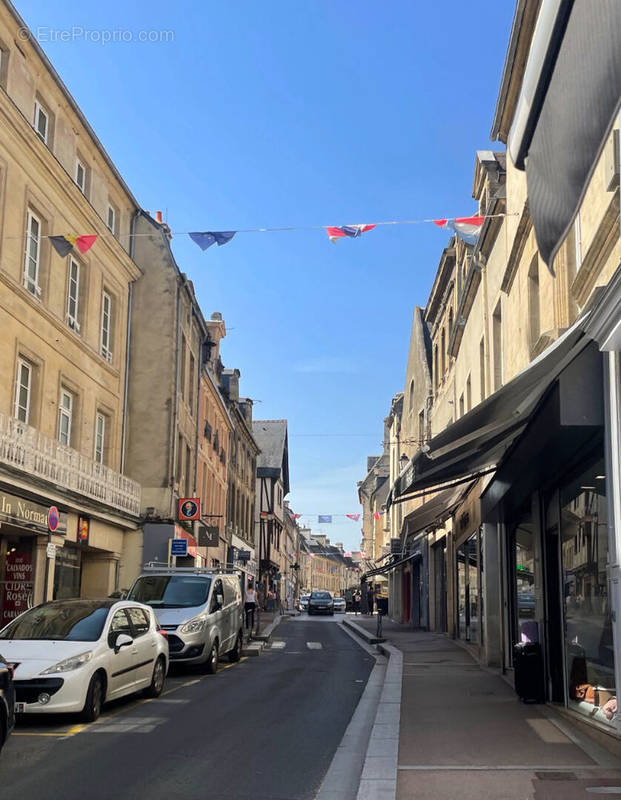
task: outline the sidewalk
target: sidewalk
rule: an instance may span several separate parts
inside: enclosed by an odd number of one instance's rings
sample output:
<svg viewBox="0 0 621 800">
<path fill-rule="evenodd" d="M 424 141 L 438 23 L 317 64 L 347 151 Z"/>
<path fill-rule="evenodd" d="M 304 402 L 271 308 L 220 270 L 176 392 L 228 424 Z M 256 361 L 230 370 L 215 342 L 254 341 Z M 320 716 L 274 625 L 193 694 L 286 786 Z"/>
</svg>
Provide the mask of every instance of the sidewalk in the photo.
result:
<svg viewBox="0 0 621 800">
<path fill-rule="evenodd" d="M 610 790 L 602 792 L 602 787 L 618 787 L 614 795 L 621 796 L 621 762 L 595 742 L 581 735 L 562 717 L 546 706 L 526 705 L 519 702 L 511 686 L 492 670 L 480 667 L 466 651 L 443 635 L 417 631 L 386 619 L 383 623 L 383 637 L 403 654 L 402 688 L 397 777 L 397 800 L 455 800 L 563 800 L 585 800 L 594 794 L 611 794 Z M 348 615 L 348 619 L 372 633 L 376 631 L 377 617 Z"/>
</svg>

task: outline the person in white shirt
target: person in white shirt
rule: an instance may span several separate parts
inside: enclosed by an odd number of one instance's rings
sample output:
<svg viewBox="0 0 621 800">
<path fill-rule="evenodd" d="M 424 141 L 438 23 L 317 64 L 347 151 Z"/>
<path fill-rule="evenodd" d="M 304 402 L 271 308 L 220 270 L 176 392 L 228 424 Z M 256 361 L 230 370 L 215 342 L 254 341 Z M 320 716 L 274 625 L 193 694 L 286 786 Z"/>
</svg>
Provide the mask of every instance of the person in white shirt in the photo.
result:
<svg viewBox="0 0 621 800">
<path fill-rule="evenodd" d="M 249 581 L 245 596 L 245 616 L 246 628 L 251 630 L 254 626 L 254 616 L 256 605 L 256 593 L 252 581 Z"/>
</svg>

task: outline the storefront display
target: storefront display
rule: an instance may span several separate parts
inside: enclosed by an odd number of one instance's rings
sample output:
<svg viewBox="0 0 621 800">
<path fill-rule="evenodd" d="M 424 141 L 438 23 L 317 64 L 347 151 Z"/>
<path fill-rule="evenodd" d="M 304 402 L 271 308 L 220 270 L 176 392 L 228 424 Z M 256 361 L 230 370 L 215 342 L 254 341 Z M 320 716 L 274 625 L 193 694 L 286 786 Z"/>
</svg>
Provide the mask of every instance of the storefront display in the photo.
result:
<svg viewBox="0 0 621 800">
<path fill-rule="evenodd" d="M 19 539 L 7 541 L 6 554 L 4 560 L 4 568 L 0 585 L 0 628 L 4 627 L 13 619 L 28 609 L 33 602 L 34 578 L 33 540 L 30 536 Z"/>
<path fill-rule="evenodd" d="M 66 544 L 62 547 L 58 547 L 56 551 L 54 571 L 54 582 L 53 599 L 65 599 L 79 597 L 80 593 L 82 551 L 77 547 Z"/>
<path fill-rule="evenodd" d="M 561 495 L 561 540 L 562 578 L 565 624 L 566 679 L 568 703 L 570 707 L 599 721 L 611 723 L 616 709 L 615 662 L 612 628 L 612 619 L 609 602 L 608 555 L 608 530 L 605 469 L 603 459 L 594 464 L 563 488 Z"/>
</svg>

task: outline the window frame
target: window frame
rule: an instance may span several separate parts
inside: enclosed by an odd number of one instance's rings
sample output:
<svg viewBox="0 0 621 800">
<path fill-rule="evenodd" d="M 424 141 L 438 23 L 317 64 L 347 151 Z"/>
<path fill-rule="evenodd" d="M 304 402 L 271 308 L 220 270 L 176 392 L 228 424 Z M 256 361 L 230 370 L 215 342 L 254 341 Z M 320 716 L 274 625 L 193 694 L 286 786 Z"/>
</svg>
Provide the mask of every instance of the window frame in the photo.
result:
<svg viewBox="0 0 621 800">
<path fill-rule="evenodd" d="M 95 428 L 94 443 L 93 460 L 101 465 L 105 465 L 106 426 L 106 416 L 102 411 L 97 411 L 95 419 Z M 101 421 L 101 432 L 99 429 L 99 424 Z"/>
<path fill-rule="evenodd" d="M 113 302 L 112 295 L 104 288 L 102 292 L 100 332 L 100 354 L 108 363 L 112 363 L 113 357 L 113 353 L 111 345 L 112 341 L 112 317 Z M 104 322 L 107 317 L 107 327 L 104 326 Z M 106 300 L 108 303 L 108 309 L 106 313 Z"/>
<path fill-rule="evenodd" d="M 108 202 L 107 215 L 106 226 L 112 233 L 116 235 L 116 223 L 117 219 L 116 210 L 112 204 Z M 112 214 L 112 227 L 110 224 L 110 217 Z"/>
<path fill-rule="evenodd" d="M 14 418 L 20 422 L 28 425 L 30 420 L 33 379 L 34 365 L 26 359 L 20 356 L 17 363 L 16 385 L 15 389 L 14 406 Z M 27 395 L 25 410 L 25 419 L 21 419 L 18 412 L 21 407 L 20 401 L 20 397 L 22 385 L 21 379 L 23 367 L 28 371 L 28 380 L 26 389 Z"/>
<path fill-rule="evenodd" d="M 81 265 L 79 261 L 72 256 L 69 256 L 68 263 L 67 297 L 66 320 L 69 327 L 76 333 L 80 332 L 79 314 L 80 308 L 80 279 Z M 72 282 L 75 283 L 75 297 L 72 297 L 71 290 Z M 72 269 L 75 264 L 76 270 L 76 278 L 73 282 Z M 74 314 L 71 313 L 71 303 L 74 302 Z"/>
<path fill-rule="evenodd" d="M 60 398 L 58 406 L 57 438 L 60 444 L 71 448 L 71 439 L 73 423 L 74 405 L 74 396 L 72 392 L 62 385 L 60 392 Z M 61 422 L 64 416 L 68 421 L 67 434 L 67 441 L 62 440 L 62 433 Z M 64 405 L 63 400 L 64 395 L 69 399 L 69 408 Z"/>
<path fill-rule="evenodd" d="M 23 284 L 26 290 L 35 297 L 41 299 L 41 288 L 39 284 L 40 271 L 41 267 L 41 244 L 43 225 L 41 218 L 29 207 L 27 211 L 26 234 L 26 244 L 24 256 L 23 277 Z M 36 258 L 32 259 L 30 245 L 33 240 L 36 244 Z M 38 227 L 38 232 L 35 238 L 32 233 L 32 222 L 36 223 Z M 31 277 L 29 267 L 32 262 L 35 266 L 35 272 L 34 277 Z"/>
<path fill-rule="evenodd" d="M 48 146 L 50 127 L 51 114 L 48 110 L 39 100 L 35 99 L 34 116 L 33 126 L 36 133 L 46 146 Z M 42 134 L 39 127 L 39 119 L 41 114 L 45 117 L 45 133 Z"/>
<path fill-rule="evenodd" d="M 79 156 L 76 156 L 74 175 L 74 180 L 83 195 L 86 196 L 87 186 L 87 168 L 85 163 L 81 160 Z M 79 170 L 82 169 L 83 180 L 82 185 L 78 179 Z"/>
</svg>

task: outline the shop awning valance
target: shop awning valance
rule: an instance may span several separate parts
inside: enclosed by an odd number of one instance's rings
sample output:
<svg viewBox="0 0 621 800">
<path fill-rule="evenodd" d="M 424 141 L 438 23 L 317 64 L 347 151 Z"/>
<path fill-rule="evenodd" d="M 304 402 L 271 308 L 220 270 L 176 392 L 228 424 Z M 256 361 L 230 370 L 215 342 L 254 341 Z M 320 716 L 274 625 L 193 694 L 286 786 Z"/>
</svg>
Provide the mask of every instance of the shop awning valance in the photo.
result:
<svg viewBox="0 0 621 800">
<path fill-rule="evenodd" d="M 580 319 L 527 367 L 508 383 L 457 421 L 431 439 L 424 449 L 419 449 L 392 489 L 392 502 L 398 502 L 407 495 L 471 476 L 475 477 L 496 466 L 504 454 L 525 428 L 545 393 L 562 371 L 582 350 L 590 340 L 584 333 L 584 326 L 590 312 L 586 312 Z"/>
<path fill-rule="evenodd" d="M 382 566 L 368 571 L 360 577 L 367 578 L 387 573 L 393 569 L 402 565 L 407 562 L 422 558 L 422 552 L 418 550 L 386 564 Z"/>
<path fill-rule="evenodd" d="M 552 265 L 555 254 L 570 229 L 594 169 L 621 106 L 621 2 L 617 0 L 542 0 L 508 144 L 509 153 L 517 167 L 526 170 L 530 211 L 540 253 L 548 265 Z"/>
<path fill-rule="evenodd" d="M 429 500 L 406 516 L 403 523 L 402 536 L 406 538 L 414 534 L 440 524 L 448 518 L 472 487 L 474 482 L 469 482 L 450 488 L 445 489 L 440 491 Z"/>
</svg>

